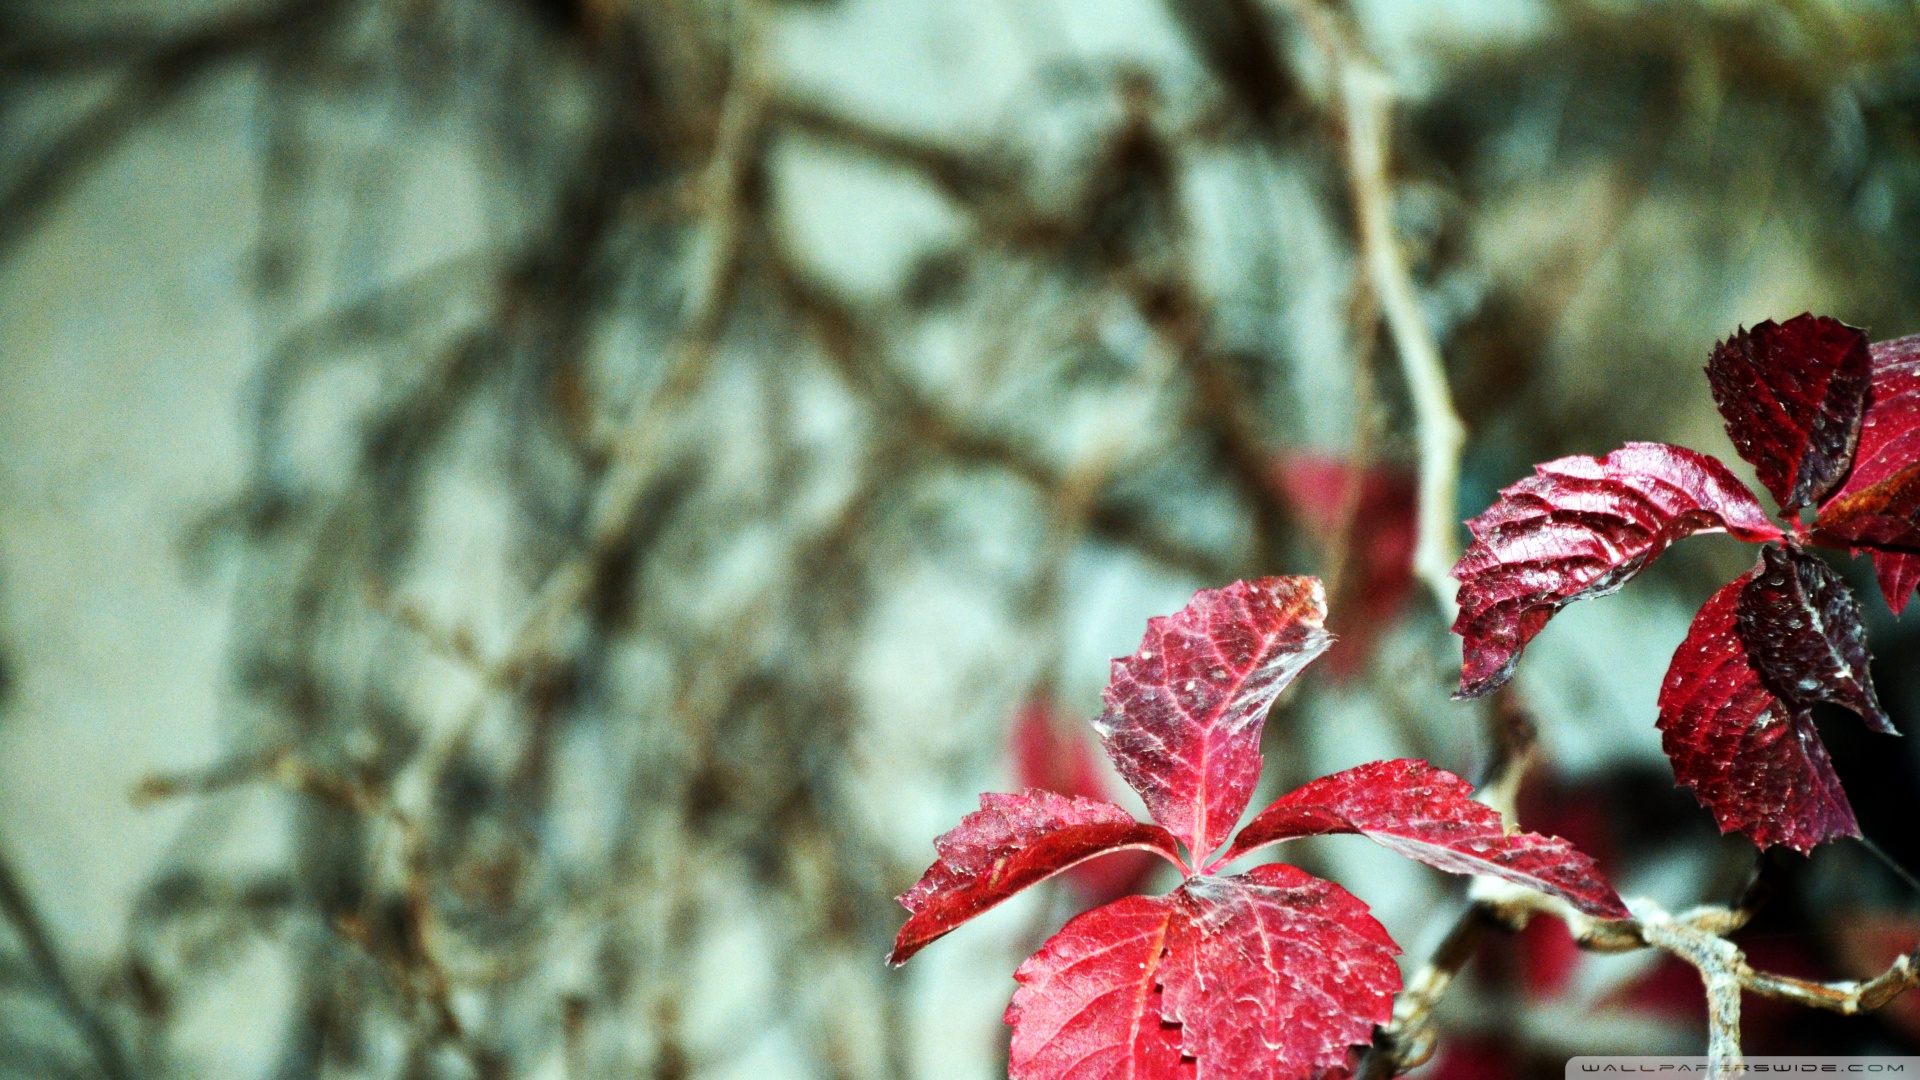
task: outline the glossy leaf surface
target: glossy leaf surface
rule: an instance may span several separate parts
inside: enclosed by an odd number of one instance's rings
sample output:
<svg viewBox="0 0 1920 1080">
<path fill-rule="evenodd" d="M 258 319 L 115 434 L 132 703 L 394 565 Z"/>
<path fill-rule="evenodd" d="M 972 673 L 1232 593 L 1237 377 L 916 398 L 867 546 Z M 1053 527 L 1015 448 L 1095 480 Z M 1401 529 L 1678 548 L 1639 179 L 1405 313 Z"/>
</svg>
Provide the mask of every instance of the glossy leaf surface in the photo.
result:
<svg viewBox="0 0 1920 1080">
<path fill-rule="evenodd" d="M 1270 864 L 1238 876 L 1195 878 L 1175 894 L 1184 915 L 1173 923 L 1163 978 L 1166 1015 L 1181 1026 L 1183 1052 L 1195 1060 L 1198 1080 L 1298 1080 L 1322 1070 L 1348 1068 L 1352 1047 L 1369 1043 L 1375 1025 L 1387 1022 L 1402 977 L 1393 958 L 1400 950 L 1359 900 L 1338 886 L 1282 864 Z"/>
<path fill-rule="evenodd" d="M 1013 1080 L 1171 1080 L 1192 1075 L 1192 1065 L 1180 1063 L 1179 1028 L 1163 1021 L 1160 982 L 1169 929 L 1180 908 L 1172 897 L 1128 897 L 1074 918 L 1021 965 L 1015 973 L 1016 989 L 1004 1019 L 1013 1029 L 1009 1060 Z"/>
<path fill-rule="evenodd" d="M 1416 759 L 1373 762 L 1311 782 L 1271 804 L 1244 828 L 1227 854 L 1230 859 L 1263 846 L 1295 837 L 1334 833 L 1358 833 L 1402 855 L 1450 873 L 1490 875 L 1563 898 L 1590 915 L 1623 919 L 1629 914 L 1614 889 L 1601 878 L 1592 859 L 1561 839 L 1530 833 L 1506 833 L 1498 811 L 1472 799 L 1472 787 L 1457 776 Z"/>
<path fill-rule="evenodd" d="M 1822 542 L 1834 546 L 1871 549 L 1876 552 L 1920 554 L 1920 462 L 1916 462 L 1878 483 L 1830 501 L 1823 510 L 1815 525 L 1815 535 Z"/>
<path fill-rule="evenodd" d="M 1875 694 L 1869 672 L 1865 628 L 1857 600 L 1836 573 L 1819 559 L 1805 553 L 1771 545 L 1762 550 L 1760 562 L 1741 589 L 1735 608 L 1736 626 L 1752 666 L 1773 694 L 1801 708 L 1826 701 L 1855 711 L 1876 731 L 1893 734 L 1895 730 Z"/>
<path fill-rule="evenodd" d="M 1823 510 L 1823 520 L 1840 502 L 1888 480 L 1920 460 L 1920 335 L 1877 343 L 1871 347 L 1873 378 L 1868 410 L 1861 429 L 1853 471 Z M 1874 550 L 1872 554 L 1883 596 L 1894 613 L 1899 614 L 1920 584 L 1920 554 Z"/>
<path fill-rule="evenodd" d="M 1197 858 L 1218 848 L 1245 810 L 1261 768 L 1260 737 L 1267 711 L 1279 694 L 1304 667 L 1328 647 L 1323 590 L 1317 578 L 1277 576 L 1199 592 L 1182 612 L 1152 619 L 1138 653 L 1113 661 L 1105 711 L 1095 726 L 1121 776 L 1141 795 L 1154 819 L 1185 843 Z"/>
<path fill-rule="evenodd" d="M 1843 480 L 1853 462 L 1873 374 L 1865 333 L 1831 318 L 1804 314 L 1779 325 L 1767 320 L 1718 344 L 1705 370 L 1734 448 L 1754 466 L 1759 479 L 1785 511 L 1819 502 Z"/>
<path fill-rule="evenodd" d="M 1565 604 L 1615 592 L 1676 540 L 1703 531 L 1724 530 L 1744 540 L 1767 541 L 1782 536 L 1751 492 L 1718 461 L 1687 449 L 1654 443 L 1631 443 L 1601 460 L 1578 455 L 1537 465 L 1535 474 L 1507 488 L 1493 506 L 1467 524 L 1475 540 L 1455 567 L 1461 609 L 1453 629 L 1463 637 L 1464 656 L 1459 696 L 1475 698 L 1507 682 L 1524 647 Z"/>
<path fill-rule="evenodd" d="M 1858 824 L 1807 710 L 1776 697 L 1751 664 L 1737 624 L 1736 610 L 1742 592 L 1756 574 L 1751 572 L 1717 591 L 1701 609 L 1673 660 L 1659 696 L 1657 725 L 1676 778 L 1712 813 L 1723 832 L 1741 831 L 1763 849 L 1781 843 L 1804 853 L 1832 838 L 1859 835 Z"/>
<path fill-rule="evenodd" d="M 1132 846 L 1175 860 L 1187 880 L 1168 897 L 1124 897 L 1072 920 L 1019 968 L 1006 1020 L 1014 1029 L 1008 1060 L 1015 1080 L 1339 1080 L 1391 1010 L 1400 982 L 1396 945 L 1359 900 L 1338 886 L 1286 865 L 1266 865 L 1232 877 L 1181 863 L 1173 831 L 1139 823 L 1110 803 L 1030 789 L 1020 795 L 982 795 L 981 808 L 936 841 L 937 861 L 901 900 L 911 913 L 890 957 L 895 963 L 1014 892 L 1090 857 Z M 1276 695 L 1328 644 L 1321 587 L 1313 578 L 1270 578 L 1199 593 L 1181 613 L 1152 620 L 1139 653 L 1115 662 L 1100 730 L 1113 759 L 1162 820 L 1181 829 L 1193 851 L 1210 852 L 1242 811 L 1259 771 L 1259 726 Z M 1305 786 L 1261 815 L 1233 854 L 1285 837 L 1337 831 L 1360 832 L 1392 849 L 1448 870 L 1493 874 L 1559 894 L 1600 915 L 1625 913 L 1587 859 L 1559 839 L 1508 833 L 1458 778 L 1418 761 L 1376 762 Z M 1059 743 L 1050 706 L 1041 701 L 1024 710 L 1013 732 L 1021 772 L 1056 776 L 1063 787 L 1095 786 L 1087 761 Z"/>
<path fill-rule="evenodd" d="M 957 827 L 934 841 L 938 859 L 899 901 L 913 914 L 899 932 L 888 962 L 898 965 L 932 941 L 1033 884 L 1086 859 L 1125 848 L 1143 848 L 1177 861 L 1174 840 L 1165 830 L 1136 821 L 1124 810 L 1112 804 L 1031 789 L 1019 795 L 982 794 L 980 810 L 966 816 Z"/>
</svg>

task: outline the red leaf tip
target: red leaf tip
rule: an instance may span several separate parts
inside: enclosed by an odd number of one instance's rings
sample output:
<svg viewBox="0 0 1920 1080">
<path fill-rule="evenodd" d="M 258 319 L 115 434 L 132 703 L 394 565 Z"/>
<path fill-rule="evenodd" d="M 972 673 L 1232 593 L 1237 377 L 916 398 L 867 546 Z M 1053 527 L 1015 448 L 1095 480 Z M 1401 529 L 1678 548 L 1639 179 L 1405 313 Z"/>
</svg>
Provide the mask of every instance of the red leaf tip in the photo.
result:
<svg viewBox="0 0 1920 1080">
<path fill-rule="evenodd" d="M 1269 577 L 1198 592 L 1181 612 L 1151 619 L 1137 653 L 1113 661 L 1104 712 L 1094 725 L 1120 775 L 1141 795 L 1154 819 L 1185 843 L 1196 858 L 1218 849 L 1245 809 L 1261 768 L 1259 742 L 1267 711 L 1283 689 L 1332 642 L 1324 627 L 1326 611 L 1323 585 L 1313 577 Z"/>
</svg>

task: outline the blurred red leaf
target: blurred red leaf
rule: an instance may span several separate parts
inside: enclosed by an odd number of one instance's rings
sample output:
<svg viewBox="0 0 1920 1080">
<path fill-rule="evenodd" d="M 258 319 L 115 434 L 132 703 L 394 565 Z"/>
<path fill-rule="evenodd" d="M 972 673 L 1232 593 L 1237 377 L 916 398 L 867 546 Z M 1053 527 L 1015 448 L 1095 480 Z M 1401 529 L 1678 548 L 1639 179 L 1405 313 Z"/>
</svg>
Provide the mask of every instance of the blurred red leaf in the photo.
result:
<svg viewBox="0 0 1920 1080">
<path fill-rule="evenodd" d="M 1414 590 L 1412 562 L 1417 540 L 1417 477 L 1407 469 L 1376 465 L 1363 471 L 1341 458 L 1315 454 L 1294 454 L 1281 457 L 1274 469 L 1275 482 L 1306 529 L 1323 548 L 1342 552 L 1343 575 L 1329 625 L 1341 638 L 1344 647 L 1329 658 L 1329 668 L 1337 677 L 1347 678 L 1358 672 L 1367 660 L 1374 640 L 1393 620 Z"/>
<path fill-rule="evenodd" d="M 1118 806 L 1089 799 L 1068 797 L 1045 791 L 1029 790 L 1019 795 L 983 794 L 980 800 L 982 809 L 964 817 L 958 826 L 934 841 L 938 859 L 909 891 L 898 899 L 913 914 L 899 932 L 888 962 L 900 965 L 927 944 L 1024 889 L 1083 860 L 1124 848 L 1144 848 L 1178 862 L 1173 837 L 1161 828 L 1140 823 Z"/>
<path fill-rule="evenodd" d="M 1183 841 L 1197 860 L 1218 848 L 1245 810 L 1261 768 L 1260 739 L 1267 711 L 1279 694 L 1332 640 L 1323 627 L 1326 601 L 1319 581 L 1308 577 L 1273 577 L 1200 592 L 1176 615 L 1152 618 L 1138 653 L 1112 662 L 1110 684 L 1103 695 L 1108 706 L 1095 726 L 1121 776 L 1141 795 L 1154 819 Z"/>
<path fill-rule="evenodd" d="M 1737 613 L 1741 593 L 1756 576 L 1757 569 L 1721 588 L 1704 604 L 1674 657 L 1660 693 L 1658 726 L 1676 777 L 1712 813 L 1722 832 L 1741 831 L 1762 849 L 1781 842 L 1803 853 L 1829 839 L 1860 834 L 1853 813 L 1807 710 L 1782 700 L 1769 689 L 1752 665 L 1738 628 Z"/>
<path fill-rule="evenodd" d="M 1602 459 L 1574 455 L 1536 466 L 1536 474 L 1506 488 L 1493 506 L 1467 524 L 1475 540 L 1455 567 L 1461 610 L 1453 629 L 1463 637 L 1464 655 L 1459 697 L 1481 696 L 1507 682 L 1525 644 L 1566 604 L 1615 592 L 1676 540 L 1695 533 L 1722 530 L 1748 541 L 1768 541 L 1782 536 L 1750 491 L 1717 460 L 1690 450 L 1658 443 L 1631 443 Z"/>
<path fill-rule="evenodd" d="M 1431 1065 L 1415 1075 L 1421 1080 L 1514 1080 L 1520 1073 L 1510 1049 L 1498 1042 L 1488 1039 L 1456 1036 L 1443 1036 Z M 1553 921 L 1537 919 L 1528 926 L 1548 923 Z"/>
<path fill-rule="evenodd" d="M 1563 921 L 1551 916 L 1541 915 L 1533 918 L 1514 935 L 1521 982 L 1527 994 L 1535 998 L 1545 1000 L 1561 996 L 1569 988 L 1585 954 Z"/>
<path fill-rule="evenodd" d="M 1416 759 L 1371 762 L 1312 782 L 1275 801 L 1243 829 L 1225 858 L 1234 858 L 1271 843 L 1302 836 L 1356 832 L 1401 855 L 1450 873 L 1493 876 L 1563 898 L 1584 912 L 1605 918 L 1626 918 L 1630 915 L 1614 889 L 1599 876 L 1592 859 L 1564 840 L 1532 833 L 1506 833 L 1499 812 L 1473 799 L 1471 786 L 1455 775 Z"/>
<path fill-rule="evenodd" d="M 1111 794 L 1110 767 L 1103 760 L 1089 729 L 1080 724 L 1065 726 L 1050 696 L 1038 693 L 1017 713 L 1010 734 L 1016 779 L 1022 788 L 1035 788 L 1080 798 L 1107 800 Z M 1159 862 L 1152 853 L 1129 848 L 1073 866 L 1064 876 L 1089 905 L 1102 904 L 1134 892 L 1143 886 Z"/>
<path fill-rule="evenodd" d="M 1866 334 L 1831 318 L 1802 314 L 1780 325 L 1767 320 L 1717 345 L 1705 371 L 1735 450 L 1755 467 L 1759 479 L 1785 511 L 1819 502 L 1842 481 L 1853 463 L 1873 374 Z"/>
<path fill-rule="evenodd" d="M 1197 1080 L 1296 1080 L 1322 1070 L 1349 1068 L 1352 1047 L 1369 1043 L 1375 1025 L 1386 1023 L 1402 978 L 1393 957 L 1401 951 L 1360 901 L 1340 887 L 1287 865 L 1269 864 L 1235 877 L 1195 877 L 1176 894 L 1183 914 L 1173 924 L 1163 976 L 1166 1016 L 1181 1025 L 1183 1053 L 1197 1060 Z"/>
<path fill-rule="evenodd" d="M 1017 987 L 1003 1019 L 1014 1028 L 1008 1063 L 1013 1080 L 1172 1080 L 1193 1075 L 1193 1062 L 1181 1063 L 1180 1028 L 1164 1021 L 1160 981 L 1168 933 L 1179 906 L 1172 897 L 1129 897 L 1076 917 L 1019 966 L 1015 974 Z"/>
<path fill-rule="evenodd" d="M 1870 979 L 1884 972 L 1900 956 L 1912 951 L 1920 941 L 1920 916 L 1894 912 L 1854 912 L 1837 919 L 1832 934 L 1843 975 L 1856 979 Z M 1920 1041 L 1920 995 L 1909 993 L 1898 996 L 1880 1008 L 1876 1015 L 1914 1040 Z"/>
<path fill-rule="evenodd" d="M 1841 705 L 1859 714 L 1875 732 L 1897 734 L 1874 691 L 1869 672 L 1870 660 L 1859 603 L 1834 571 L 1814 556 L 1771 544 L 1762 549 L 1760 561 L 1742 589 L 1735 606 L 1736 627 L 1753 668 L 1776 695 L 1803 708 L 1821 701 Z"/>
<path fill-rule="evenodd" d="M 1598 1003 L 1602 1009 L 1620 1009 L 1704 1026 L 1707 1016 L 1707 1004 L 1705 990 L 1698 970 L 1672 954 L 1662 954 L 1644 973 L 1615 989 Z"/>
</svg>

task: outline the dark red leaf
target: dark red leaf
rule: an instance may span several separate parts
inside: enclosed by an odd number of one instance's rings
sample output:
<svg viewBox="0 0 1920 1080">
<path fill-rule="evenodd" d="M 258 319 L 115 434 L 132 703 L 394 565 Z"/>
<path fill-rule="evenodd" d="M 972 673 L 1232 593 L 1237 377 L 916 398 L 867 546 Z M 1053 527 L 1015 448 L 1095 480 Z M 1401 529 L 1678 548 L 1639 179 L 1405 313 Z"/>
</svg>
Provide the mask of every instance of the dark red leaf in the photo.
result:
<svg viewBox="0 0 1920 1080">
<path fill-rule="evenodd" d="M 1163 829 L 1136 821 L 1124 810 L 1111 804 L 1030 789 L 1020 795 L 982 794 L 980 810 L 964 817 L 959 826 L 934 841 L 938 859 L 909 891 L 898 899 L 913 914 L 899 932 L 888 962 L 899 965 L 932 941 L 1028 887 L 1079 862 L 1126 847 L 1154 851 L 1178 863 L 1174 839 Z"/>
<path fill-rule="evenodd" d="M 1837 574 L 1819 559 L 1805 553 L 1771 545 L 1762 549 L 1760 562 L 1741 591 L 1736 606 L 1736 626 L 1754 671 L 1775 695 L 1802 708 L 1824 701 L 1854 710 L 1877 732 L 1897 734 L 1876 696 L 1869 673 L 1870 656 L 1858 602 Z"/>
<path fill-rule="evenodd" d="M 1852 466 L 1872 376 L 1865 333 L 1831 318 L 1803 314 L 1778 325 L 1768 320 L 1717 345 L 1705 370 L 1734 448 L 1755 467 L 1761 481 L 1785 511 L 1816 503 L 1838 485 Z"/>
<path fill-rule="evenodd" d="M 1049 695 L 1036 694 L 1016 715 L 1011 734 L 1016 779 L 1022 787 L 1042 789 L 1069 796 L 1107 800 L 1111 774 L 1086 724 L 1064 725 Z M 1102 904 L 1139 890 L 1159 863 L 1152 853 L 1130 849 L 1073 866 L 1065 877 L 1090 906 Z"/>
<path fill-rule="evenodd" d="M 1873 377 L 1867 414 L 1862 425 L 1853 470 L 1833 497 L 1835 502 L 1882 483 L 1920 459 L 1920 335 L 1883 342 L 1871 346 Z M 1894 614 L 1899 614 L 1920 583 L 1920 556 L 1908 553 L 1873 552 L 1882 593 Z"/>
<path fill-rule="evenodd" d="M 1658 726 L 1676 777 L 1714 816 L 1722 832 L 1741 831 L 1763 849 L 1781 843 L 1804 853 L 1828 839 L 1860 835 L 1855 818 L 1807 710 L 1777 698 L 1751 665 L 1737 625 L 1738 598 L 1756 573 L 1750 572 L 1716 592 L 1701 609 L 1672 662 L 1660 693 Z"/>
<path fill-rule="evenodd" d="M 1829 545 L 1920 555 L 1920 462 L 1916 462 L 1880 482 L 1834 499 L 1824 506 L 1814 526 L 1816 539 Z"/>
<path fill-rule="evenodd" d="M 1248 802 L 1262 765 L 1259 744 L 1266 713 L 1283 688 L 1331 643 L 1323 627 L 1325 604 L 1321 584 L 1311 577 L 1273 577 L 1202 591 L 1175 616 L 1151 618 L 1140 650 L 1132 657 L 1113 660 L 1105 711 L 1095 726 L 1121 776 L 1140 794 L 1154 818 L 1187 845 L 1197 858 L 1215 850 L 1235 825 Z"/>
<path fill-rule="evenodd" d="M 1749 542 L 1775 540 L 1782 535 L 1749 490 L 1717 460 L 1690 450 L 1658 443 L 1630 443 L 1602 459 L 1574 455 L 1536 466 L 1536 473 L 1504 490 L 1499 501 L 1467 524 L 1475 540 L 1454 568 L 1461 611 L 1453 627 L 1465 646 L 1459 697 L 1482 696 L 1508 681 L 1526 643 L 1567 603 L 1615 592 L 1676 540 L 1695 533 L 1723 530 Z"/>
<path fill-rule="evenodd" d="M 1281 458 L 1274 470 L 1275 480 L 1303 525 L 1323 548 L 1337 551 L 1343 567 L 1338 596 L 1332 597 L 1328 627 L 1339 636 L 1343 647 L 1328 658 L 1329 669 L 1340 679 L 1356 675 L 1369 656 L 1371 644 L 1392 621 L 1415 590 L 1412 564 L 1417 538 L 1417 477 L 1408 469 L 1378 465 L 1362 470 L 1340 458 L 1314 454 L 1294 454 Z"/>
<path fill-rule="evenodd" d="M 1498 811 L 1472 799 L 1472 787 L 1458 777 L 1417 759 L 1372 762 L 1311 782 L 1274 802 L 1243 829 L 1226 855 L 1229 860 L 1271 843 L 1302 836 L 1355 832 L 1409 858 L 1451 873 L 1494 876 L 1563 898 L 1585 912 L 1605 918 L 1629 918 L 1629 913 L 1613 888 L 1601 878 L 1592 859 L 1561 839 L 1530 833 L 1506 833 Z"/>
<path fill-rule="evenodd" d="M 1386 1023 L 1402 979 L 1393 958 L 1400 950 L 1359 900 L 1339 887 L 1290 866 L 1271 863 L 1240 876 L 1194 878 L 1175 894 L 1183 913 L 1173 921 L 1163 977 L 1166 1017 L 1181 1025 L 1181 1050 L 1196 1061 L 1198 1080 L 1301 1080 L 1321 1071 L 1350 1068 L 1351 1048 L 1371 1041 L 1374 1025 Z"/>
<path fill-rule="evenodd" d="M 1173 897 L 1128 897 L 1076 917 L 1024 962 L 1014 974 L 1017 986 L 1004 1019 L 1014 1029 L 1008 1061 L 1012 1080 L 1176 1080 L 1192 1076 L 1192 1064 L 1180 1062 L 1180 1028 L 1162 1020 L 1161 969 L 1171 923 L 1179 910 Z"/>
</svg>

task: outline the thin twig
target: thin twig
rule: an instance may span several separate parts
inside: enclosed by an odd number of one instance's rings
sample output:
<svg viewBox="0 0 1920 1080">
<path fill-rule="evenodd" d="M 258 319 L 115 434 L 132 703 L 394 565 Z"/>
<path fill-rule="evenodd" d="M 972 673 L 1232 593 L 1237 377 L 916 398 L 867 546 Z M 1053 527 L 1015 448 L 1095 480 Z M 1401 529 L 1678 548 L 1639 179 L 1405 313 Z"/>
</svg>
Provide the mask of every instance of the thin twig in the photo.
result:
<svg viewBox="0 0 1920 1080">
<path fill-rule="evenodd" d="M 1389 174 L 1391 82 L 1365 58 L 1347 31 L 1319 4 L 1303 3 L 1297 6 L 1338 78 L 1340 109 L 1345 131 L 1346 167 L 1362 259 L 1388 326 L 1413 405 L 1419 453 L 1419 510 L 1414 572 L 1432 593 L 1439 609 L 1451 621 L 1457 609 L 1452 568 L 1458 557 L 1456 507 L 1459 460 L 1466 432 L 1453 404 L 1441 352 L 1423 313 L 1413 280 L 1393 227 L 1393 192 Z"/>
<path fill-rule="evenodd" d="M 757 210 L 754 178 L 760 165 L 772 98 L 763 67 L 757 58 L 759 22 L 757 5 L 748 4 L 735 80 L 722 106 L 714 150 L 703 170 L 700 195 L 706 216 L 699 246 L 701 259 L 683 303 L 681 345 L 662 386 L 646 405 L 633 410 L 616 439 L 588 516 L 586 550 L 548 575 L 504 656 L 492 668 L 509 680 L 536 665 L 552 648 L 568 617 L 593 587 L 596 571 L 625 541 L 660 471 L 661 458 L 679 429 L 671 421 L 703 383 L 738 284 L 742 238 Z"/>
<path fill-rule="evenodd" d="M 1349 61 L 1343 70 L 1342 93 L 1347 123 L 1349 164 L 1363 256 L 1393 337 L 1416 417 L 1420 460 L 1418 536 L 1413 570 L 1432 591 L 1437 604 L 1450 623 L 1456 610 L 1452 569 L 1458 558 L 1456 504 L 1459 458 L 1466 431 L 1454 408 L 1440 350 L 1422 313 L 1406 262 L 1391 228 L 1392 197 L 1387 174 L 1388 86 L 1383 76 L 1367 66 Z"/>
<path fill-rule="evenodd" d="M 1896 959 L 1885 972 L 1869 980 L 1821 983 L 1752 970 L 1740 949 L 1726 938 L 1751 920 L 1757 900 L 1754 889 L 1738 906 L 1704 905 L 1671 915 L 1650 899 L 1628 897 L 1626 903 L 1634 918 L 1619 920 L 1596 919 L 1577 910 L 1563 900 L 1491 878 L 1476 878 L 1471 895 L 1498 915 L 1502 923 L 1517 929 L 1536 915 L 1549 915 L 1563 921 L 1580 947 L 1599 952 L 1623 952 L 1652 947 L 1670 953 L 1698 969 L 1708 989 L 1710 1013 L 1709 1057 L 1726 1064 L 1739 1063 L 1737 991 L 1744 991 L 1848 1015 L 1875 1010 L 1903 992 L 1920 985 L 1920 947 Z"/>
</svg>

